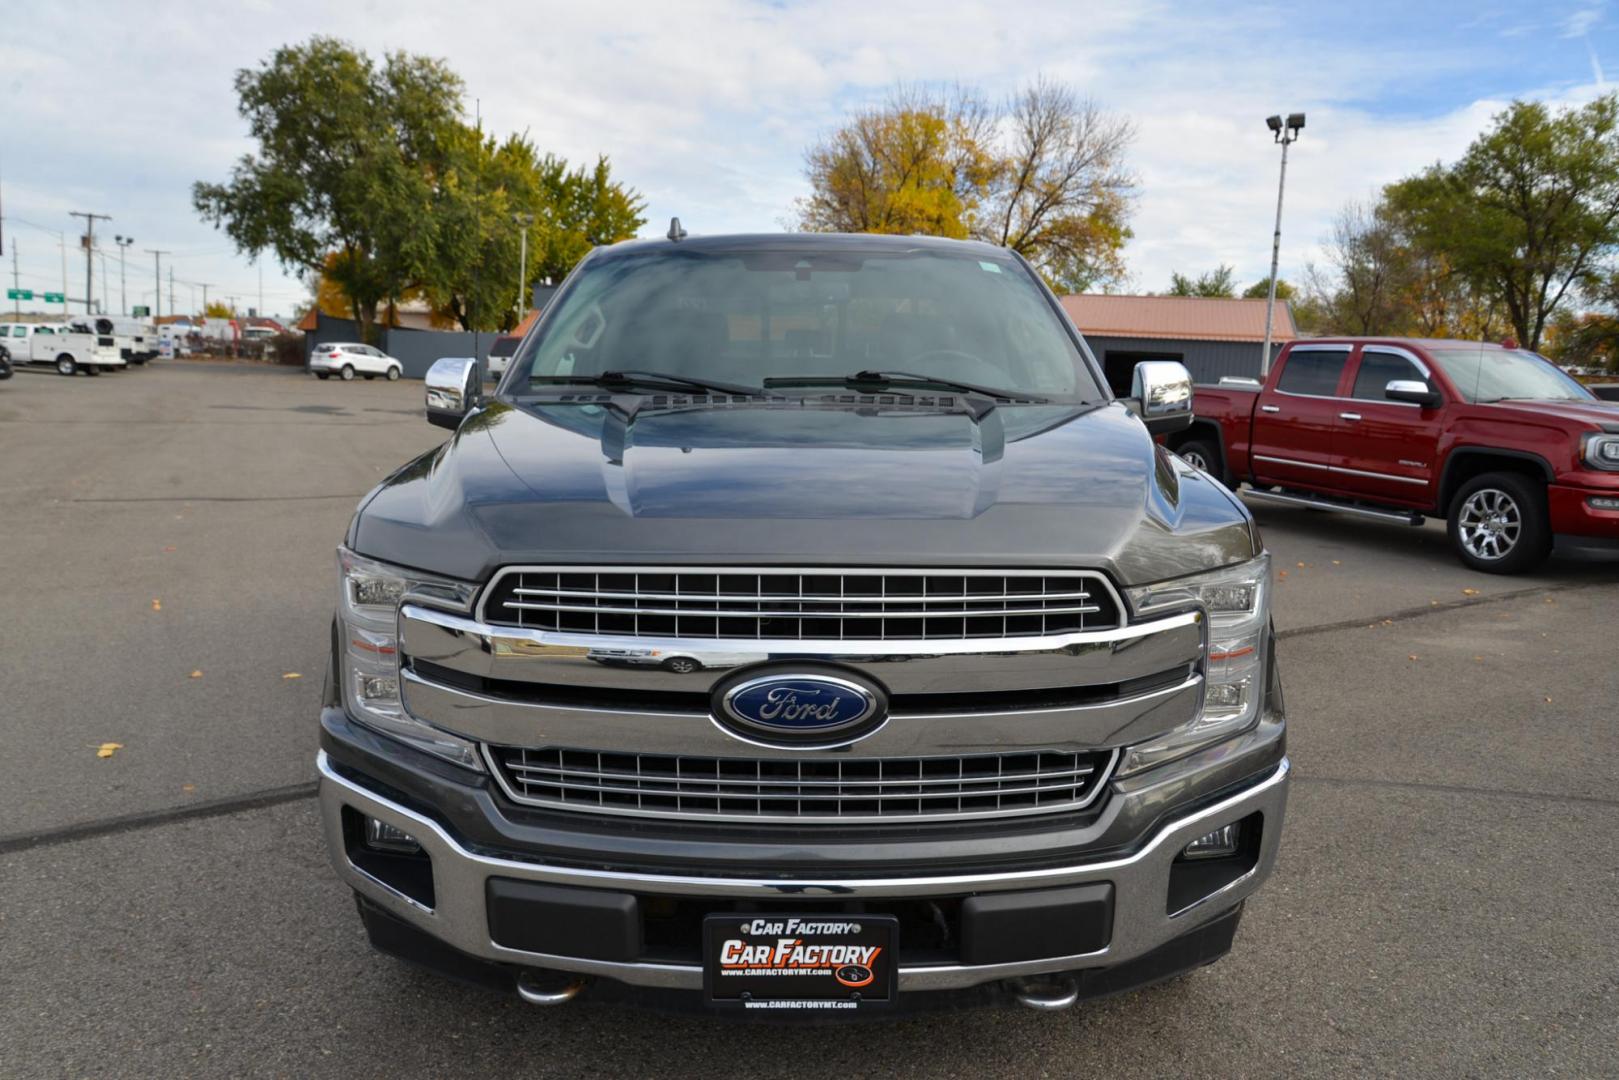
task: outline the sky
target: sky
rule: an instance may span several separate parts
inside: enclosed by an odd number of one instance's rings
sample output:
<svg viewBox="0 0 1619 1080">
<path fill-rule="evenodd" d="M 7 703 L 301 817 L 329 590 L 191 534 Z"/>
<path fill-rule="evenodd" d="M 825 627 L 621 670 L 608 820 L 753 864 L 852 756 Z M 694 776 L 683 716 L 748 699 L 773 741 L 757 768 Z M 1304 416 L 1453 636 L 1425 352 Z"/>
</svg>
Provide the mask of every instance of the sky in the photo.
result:
<svg viewBox="0 0 1619 1080">
<path fill-rule="evenodd" d="M 661 235 L 675 214 L 693 234 L 783 230 L 805 189 L 803 150 L 853 110 L 880 101 L 896 83 L 964 83 L 1000 100 L 1038 75 L 1062 80 L 1137 127 L 1127 162 L 1137 178 L 1127 292 L 1163 291 L 1173 271 L 1195 274 L 1229 263 L 1243 286 L 1267 274 L 1280 154 L 1263 122 L 1270 113 L 1306 112 L 1307 128 L 1290 153 L 1281 255 L 1282 278 L 1298 280 L 1321 250 L 1339 208 L 1435 161 L 1454 159 L 1512 98 L 1576 105 L 1610 89 L 1605 70 L 1619 80 L 1619 2 L 1264 4 L 862 0 L 621 3 L 486 2 L 471 6 L 389 0 L 175 3 L 80 2 L 18 5 L 0 38 L 0 206 L 5 217 L 0 276 L 27 289 L 61 288 L 65 233 L 69 295 L 83 297 L 85 268 L 75 209 L 112 215 L 95 225 L 111 291 L 95 258 L 96 295 L 121 306 L 118 236 L 132 237 L 122 293 L 130 304 L 153 302 L 153 248 L 164 249 L 162 310 L 169 311 L 168 269 L 180 310 L 200 310 L 204 294 L 258 308 L 273 313 L 292 314 L 309 290 L 267 255 L 259 266 L 193 211 L 191 184 L 226 179 L 234 161 L 253 150 L 231 86 L 235 70 L 260 64 L 277 46 L 321 33 L 346 39 L 376 57 L 396 49 L 442 57 L 466 80 L 465 110 L 497 135 L 526 131 L 540 148 L 579 162 L 604 154 L 647 202 L 646 235 Z"/>
</svg>

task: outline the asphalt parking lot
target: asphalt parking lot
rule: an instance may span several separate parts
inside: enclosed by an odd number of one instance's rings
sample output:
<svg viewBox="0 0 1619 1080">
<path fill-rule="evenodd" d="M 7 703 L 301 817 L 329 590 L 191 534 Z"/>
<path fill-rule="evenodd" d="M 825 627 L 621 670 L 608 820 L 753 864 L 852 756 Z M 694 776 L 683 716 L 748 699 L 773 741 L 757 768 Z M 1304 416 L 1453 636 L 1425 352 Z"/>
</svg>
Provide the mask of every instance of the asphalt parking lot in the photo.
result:
<svg viewBox="0 0 1619 1080">
<path fill-rule="evenodd" d="M 1619 1074 L 1619 718 L 1619 666 L 1613 661 L 1619 561 L 1557 557 L 1531 577 L 1473 575 L 1456 563 L 1437 524 L 1414 530 L 1293 509 L 1258 509 L 1279 573 L 1276 607 L 1296 778 L 1277 873 L 1249 905 L 1233 954 L 1188 978 L 1055 1014 L 987 1010 L 855 1029 L 744 1028 L 589 1003 L 546 1011 L 419 973 L 369 951 L 347 894 L 328 868 L 311 796 L 317 707 L 337 544 L 358 497 L 395 466 L 444 437 L 420 417 L 420 382 L 318 382 L 291 370 L 171 362 L 93 380 L 22 371 L 0 389 L 0 546 L 9 560 L 0 600 L 0 1076 L 619 1075 L 1594 1076 Z"/>
</svg>

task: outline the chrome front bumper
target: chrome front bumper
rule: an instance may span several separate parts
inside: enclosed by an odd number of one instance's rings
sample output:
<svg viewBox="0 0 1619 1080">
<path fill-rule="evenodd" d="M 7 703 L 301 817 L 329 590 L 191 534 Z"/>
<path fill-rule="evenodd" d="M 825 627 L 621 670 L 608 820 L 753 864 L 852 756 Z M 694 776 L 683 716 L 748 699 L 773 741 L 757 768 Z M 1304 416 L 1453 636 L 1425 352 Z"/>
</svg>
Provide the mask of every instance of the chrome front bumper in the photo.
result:
<svg viewBox="0 0 1619 1080">
<path fill-rule="evenodd" d="M 490 940 L 486 907 L 486 880 L 493 877 L 650 895 L 736 899 L 926 897 L 1111 882 L 1115 888 L 1114 921 L 1109 945 L 1094 952 L 997 965 L 924 965 L 900 967 L 899 987 L 907 991 L 956 989 L 1012 977 L 1115 965 L 1138 957 L 1210 921 L 1253 893 L 1272 872 L 1282 828 L 1291 766 L 1285 757 L 1256 783 L 1205 808 L 1168 821 L 1131 855 L 1065 866 L 1006 872 L 895 877 L 807 878 L 654 874 L 551 865 L 481 855 L 462 846 L 438 823 L 339 774 L 323 751 L 318 756 L 320 795 L 328 849 L 337 872 L 355 891 L 396 917 L 471 956 L 514 965 L 600 976 L 637 986 L 698 990 L 703 986 L 702 968 L 695 964 L 611 962 L 509 949 Z M 1165 912 L 1171 865 L 1188 842 L 1256 812 L 1264 817 L 1256 866 L 1241 877 L 1173 914 Z M 341 814 L 345 806 L 411 833 L 431 859 L 436 906 L 424 907 L 362 871 L 347 858 Z"/>
</svg>

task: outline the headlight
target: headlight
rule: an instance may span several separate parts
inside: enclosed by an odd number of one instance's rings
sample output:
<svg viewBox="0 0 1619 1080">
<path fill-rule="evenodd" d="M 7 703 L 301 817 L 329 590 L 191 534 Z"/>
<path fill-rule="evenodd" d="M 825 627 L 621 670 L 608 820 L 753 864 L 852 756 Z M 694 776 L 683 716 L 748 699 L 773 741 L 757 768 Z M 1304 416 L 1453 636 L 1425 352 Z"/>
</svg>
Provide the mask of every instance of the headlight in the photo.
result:
<svg viewBox="0 0 1619 1080">
<path fill-rule="evenodd" d="M 1583 458 L 1587 465 L 1593 468 L 1606 471 L 1619 471 L 1619 435 L 1611 434 L 1592 434 L 1585 437 Z"/>
<path fill-rule="evenodd" d="M 401 703 L 397 633 L 398 606 L 408 596 L 441 601 L 466 611 L 477 587 L 371 560 L 339 547 L 340 592 L 338 610 L 342 644 L 339 672 L 349 715 L 374 730 L 468 768 L 482 769 L 474 744 L 409 716 Z"/>
<path fill-rule="evenodd" d="M 1205 668 L 1205 700 L 1201 713 L 1193 720 L 1125 751 L 1117 774 L 1124 775 L 1167 762 L 1244 731 L 1256 722 L 1264 694 L 1264 656 L 1269 625 L 1270 562 L 1267 553 L 1234 567 L 1127 590 L 1131 606 L 1138 616 L 1163 613 L 1200 605 L 1209 615 L 1209 647 Z"/>
</svg>

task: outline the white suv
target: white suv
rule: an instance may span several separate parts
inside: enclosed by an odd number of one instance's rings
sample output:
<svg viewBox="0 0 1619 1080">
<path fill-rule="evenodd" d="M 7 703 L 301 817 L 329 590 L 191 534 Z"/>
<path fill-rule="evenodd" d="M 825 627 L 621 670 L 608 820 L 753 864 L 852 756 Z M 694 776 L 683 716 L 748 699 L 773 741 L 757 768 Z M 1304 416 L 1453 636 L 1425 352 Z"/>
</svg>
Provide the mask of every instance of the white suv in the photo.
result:
<svg viewBox="0 0 1619 1080">
<path fill-rule="evenodd" d="M 402 365 L 400 361 L 368 345 L 353 343 L 332 343 L 315 346 L 307 369 L 323 380 L 335 374 L 345 381 L 351 380 L 358 374 L 369 380 L 381 375 L 391 381 L 397 381 L 402 375 Z"/>
</svg>

